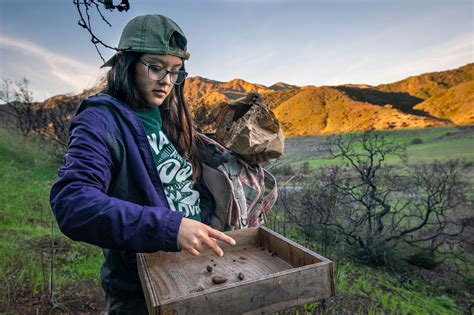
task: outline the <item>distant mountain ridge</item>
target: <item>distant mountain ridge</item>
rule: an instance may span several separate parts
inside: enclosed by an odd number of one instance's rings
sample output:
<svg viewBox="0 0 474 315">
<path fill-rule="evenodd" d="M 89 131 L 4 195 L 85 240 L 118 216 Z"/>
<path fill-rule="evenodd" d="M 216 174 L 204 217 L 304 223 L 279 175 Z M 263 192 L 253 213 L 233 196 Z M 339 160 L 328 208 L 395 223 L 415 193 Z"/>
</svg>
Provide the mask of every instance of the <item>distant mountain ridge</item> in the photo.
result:
<svg viewBox="0 0 474 315">
<path fill-rule="evenodd" d="M 422 128 L 440 126 L 474 124 L 474 62 L 456 69 L 420 74 L 396 82 L 374 86 L 363 84 L 347 84 L 336 86 L 308 86 L 300 87 L 280 82 L 267 87 L 262 84 L 252 83 L 239 79 L 223 82 L 197 76 L 188 78 L 185 85 L 184 96 L 194 114 L 201 108 L 215 108 L 222 102 L 226 102 L 240 98 L 250 92 L 257 92 L 262 95 L 267 106 L 272 109 L 281 123 L 286 136 L 320 135 L 370 130 L 378 130 L 408 128 Z M 47 107 L 54 106 L 68 100 L 78 102 L 86 96 L 97 92 L 99 87 L 73 96 L 59 95 L 46 100 Z"/>
<path fill-rule="evenodd" d="M 286 90 L 298 87 L 280 82 L 268 87 L 261 84 L 252 83 L 239 79 L 234 79 L 228 82 L 221 82 L 197 76 L 198 77 L 193 77 L 187 78 L 184 94 L 185 99 L 192 104 L 202 102 L 210 104 L 214 104 L 223 101 L 233 100 L 243 96 L 250 92 L 256 92 L 262 94 L 272 93 L 273 92 Z"/>
<path fill-rule="evenodd" d="M 287 136 L 319 135 L 360 131 L 408 128 L 421 128 L 459 124 L 474 124 L 473 88 L 474 76 L 474 63 L 456 69 L 413 76 L 393 83 L 374 86 L 363 84 L 348 84 L 336 86 L 311 86 L 299 87 L 280 82 L 269 87 L 236 79 L 228 82 L 222 82 L 196 77 L 188 79 L 185 94 L 190 105 L 194 108 L 204 105 L 214 107 L 220 103 L 234 100 L 251 91 L 255 91 L 262 94 L 266 103 L 280 121 Z"/>
<path fill-rule="evenodd" d="M 442 92 L 450 88 L 465 82 L 474 80 L 474 63 L 471 63 L 464 66 L 451 70 L 436 72 L 432 72 L 414 76 L 411 76 L 403 80 L 388 84 L 379 85 L 375 87 L 377 90 L 387 92 L 404 92 L 416 97 L 423 99 L 426 99 Z"/>
</svg>

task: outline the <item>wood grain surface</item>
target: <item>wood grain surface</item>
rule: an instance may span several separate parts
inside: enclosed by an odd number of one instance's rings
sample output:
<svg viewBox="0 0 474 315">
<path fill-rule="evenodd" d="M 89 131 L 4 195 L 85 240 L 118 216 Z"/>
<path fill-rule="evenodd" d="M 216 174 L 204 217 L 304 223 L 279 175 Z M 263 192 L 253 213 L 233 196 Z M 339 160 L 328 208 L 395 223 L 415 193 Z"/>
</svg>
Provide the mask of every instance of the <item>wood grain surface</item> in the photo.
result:
<svg viewBox="0 0 474 315">
<path fill-rule="evenodd" d="M 225 254 L 221 258 L 208 250 L 202 252 L 200 256 L 194 256 L 181 252 L 176 253 L 160 252 L 149 254 L 139 254 L 138 264 L 139 272 L 150 313 L 161 314 L 183 314 L 220 313 L 231 314 L 272 312 L 334 295 L 334 284 L 331 261 L 299 245 L 264 227 L 228 232 L 237 242 L 236 246 L 221 244 Z M 211 280 L 213 276 L 222 276 L 228 279 L 225 283 L 215 284 Z M 244 273 L 244 280 L 239 279 L 239 273 Z"/>
</svg>

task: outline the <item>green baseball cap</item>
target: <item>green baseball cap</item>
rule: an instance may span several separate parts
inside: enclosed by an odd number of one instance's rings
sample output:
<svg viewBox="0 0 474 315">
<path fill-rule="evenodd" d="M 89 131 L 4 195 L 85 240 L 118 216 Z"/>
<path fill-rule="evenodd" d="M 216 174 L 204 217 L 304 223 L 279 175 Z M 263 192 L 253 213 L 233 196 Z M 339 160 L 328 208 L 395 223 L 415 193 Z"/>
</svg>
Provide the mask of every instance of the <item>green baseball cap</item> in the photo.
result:
<svg viewBox="0 0 474 315">
<path fill-rule="evenodd" d="M 135 17 L 129 21 L 122 32 L 118 47 L 118 51 L 130 51 L 157 54 L 168 54 L 176 56 L 186 60 L 190 58 L 190 53 L 186 49 L 187 40 L 181 28 L 171 19 L 162 15 L 154 14 Z M 168 46 L 173 33 L 177 33 L 177 35 L 184 44 L 185 50 Z M 117 53 L 104 64 L 100 67 L 112 66 L 117 58 Z"/>
</svg>

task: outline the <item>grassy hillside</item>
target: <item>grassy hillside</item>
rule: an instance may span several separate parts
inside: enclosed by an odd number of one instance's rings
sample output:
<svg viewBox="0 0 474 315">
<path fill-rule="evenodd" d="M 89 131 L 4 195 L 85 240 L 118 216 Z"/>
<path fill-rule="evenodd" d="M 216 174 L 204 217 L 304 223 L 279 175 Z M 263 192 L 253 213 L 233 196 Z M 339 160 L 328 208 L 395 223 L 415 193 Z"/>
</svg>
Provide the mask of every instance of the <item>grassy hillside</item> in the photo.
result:
<svg viewBox="0 0 474 315">
<path fill-rule="evenodd" d="M 98 272 L 102 259 L 101 251 L 97 248 L 80 242 L 73 242 L 63 236 L 57 227 L 49 205 L 49 189 L 56 176 L 57 163 L 38 144 L 0 129 L 0 201 L 0 276 L 3 280 L 0 286 L 0 311 L 17 314 L 45 313 L 52 309 L 52 305 L 48 303 L 50 292 L 54 293 L 58 308 L 64 312 L 72 308 L 78 311 L 95 311 L 87 303 L 102 303 L 102 294 L 98 285 Z M 89 301 L 84 303 L 77 299 L 77 293 L 82 291 L 81 295 Z"/>
<path fill-rule="evenodd" d="M 197 76 L 187 78 L 184 90 L 184 96 L 193 113 L 202 110 L 211 112 L 222 102 L 229 102 L 245 96 L 249 92 L 258 92 L 263 96 L 265 104 L 273 110 L 282 123 L 286 136 L 326 135 L 334 133 L 346 133 L 370 130 L 386 130 L 410 128 L 422 128 L 474 124 L 474 62 L 453 70 L 428 73 L 413 76 L 397 82 L 375 86 L 363 84 L 350 84 L 318 87 L 312 86 L 299 87 L 280 82 L 268 87 L 257 83 L 252 83 L 239 79 L 235 79 L 228 82 L 222 82 Z M 34 106 L 52 109 L 60 104 L 70 103 L 76 105 L 83 98 L 98 91 L 100 86 L 77 95 L 58 95 Z M 198 126 L 209 132 L 215 127 L 208 122 L 213 120 L 212 114 L 203 121 L 198 121 Z M 11 118 L 5 114 L 0 112 L 0 122 Z"/>
<path fill-rule="evenodd" d="M 377 90 L 387 92 L 405 92 L 412 96 L 422 99 L 427 99 L 459 84 L 474 80 L 474 63 L 472 63 L 452 70 L 444 71 L 421 74 L 421 75 L 412 76 L 406 79 L 392 83 L 379 85 L 375 87 Z"/>
<path fill-rule="evenodd" d="M 450 159 L 463 159 L 469 162 L 474 162 L 474 127 L 460 127 L 435 128 L 404 130 L 380 131 L 387 136 L 388 140 L 407 145 L 408 165 L 413 165 L 438 160 L 444 161 Z M 322 166 L 343 163 L 339 160 L 335 160 L 329 159 L 328 151 L 326 153 L 324 144 L 327 138 L 323 136 L 311 136 L 309 137 L 298 137 L 286 139 L 285 144 L 285 152 L 283 156 L 278 162 L 281 165 L 291 165 L 296 171 L 305 162 L 309 162 L 312 169 Z M 401 160 L 395 157 L 389 157 L 388 164 L 397 165 L 403 167 Z M 413 144 L 415 139 L 421 140 L 421 143 Z"/>
<path fill-rule="evenodd" d="M 265 104 L 274 111 L 284 127 L 285 136 L 326 135 L 336 133 L 346 133 L 369 130 L 385 130 L 411 128 L 422 128 L 474 123 L 473 100 L 474 64 L 468 64 L 457 69 L 416 75 L 397 82 L 375 86 L 360 84 L 349 84 L 337 86 L 327 86 L 317 87 L 313 86 L 299 87 L 289 85 L 281 82 L 269 87 L 237 79 L 227 82 L 220 82 L 198 77 L 189 78 L 185 90 L 186 98 L 193 108 L 205 105 L 212 108 L 223 102 L 234 100 L 243 96 L 252 90 L 263 94 Z"/>
<path fill-rule="evenodd" d="M 472 288 L 474 273 L 472 266 L 473 255 L 468 254 L 467 262 L 458 270 L 451 264 L 461 257 L 453 255 L 447 264 L 430 270 L 418 267 L 404 266 L 403 262 L 394 263 L 395 268 L 408 268 L 406 274 L 410 279 L 401 279 L 381 269 L 358 265 L 329 255 L 336 263 L 336 280 L 340 301 L 331 300 L 326 306 L 327 313 L 400 314 L 459 314 L 472 312 L 474 303 Z M 323 170 L 319 167 L 331 165 L 345 165 L 347 161 L 329 159 L 329 154 L 325 149 L 326 137 L 298 137 L 287 139 L 284 156 L 277 161 L 271 161 L 270 166 L 278 176 L 280 188 L 284 186 L 289 194 L 295 192 L 297 197 L 290 198 L 277 210 L 273 209 L 273 222 L 280 233 L 285 232 L 295 239 L 311 239 L 306 230 L 308 226 L 302 226 L 291 223 L 294 218 L 297 200 L 304 200 L 310 196 L 297 194 L 307 186 L 313 184 L 313 177 L 320 175 Z M 436 160 L 445 161 L 460 158 L 468 162 L 469 167 L 463 171 L 470 185 L 474 188 L 474 150 L 474 127 L 451 127 L 407 130 L 381 131 L 389 141 L 407 145 L 408 165 L 404 164 L 400 159 L 390 156 L 386 163 L 395 167 L 396 174 L 406 176 L 411 175 L 414 165 L 426 165 Z M 470 209 L 472 204 L 468 204 L 456 215 L 473 213 Z M 301 229 L 303 237 L 294 236 L 290 228 Z M 334 245 L 333 251 L 343 250 L 346 243 Z M 323 224 L 311 229 L 315 232 L 325 228 Z M 318 244 L 315 236 L 315 248 L 327 249 L 322 245 Z M 338 233 L 330 234 L 329 238 L 342 238 Z M 360 144 L 354 146 L 355 152 L 362 152 Z M 291 215 L 285 214 L 289 207 L 294 211 Z M 344 207 L 350 212 L 350 206 L 344 203 Z M 467 231 L 472 231 L 472 227 L 466 227 Z M 311 216 L 304 217 L 311 221 Z M 316 213 L 314 221 L 318 221 Z M 454 275 L 456 272 L 460 277 Z"/>
<path fill-rule="evenodd" d="M 430 114 L 430 115 L 442 118 L 447 119 L 458 125 L 464 125 L 474 122 L 474 81 L 470 81 L 458 85 L 433 96 L 421 103 L 413 107 L 418 110 L 422 110 Z"/>
<path fill-rule="evenodd" d="M 301 90 L 298 88 L 290 88 L 292 89 L 287 89 L 280 91 L 269 93 L 262 95 L 263 97 L 264 102 L 269 108 L 273 110 L 280 105 L 286 101 L 290 98 L 296 95 Z"/>
<path fill-rule="evenodd" d="M 38 144 L 0 129 L 0 215 L 0 276 L 4 279 L 0 291 L 0 313 L 24 314 L 35 313 L 84 313 L 99 314 L 104 308 L 103 297 L 98 280 L 102 254 L 98 248 L 79 242 L 73 242 L 63 236 L 57 227 L 48 202 L 49 189 L 56 176 L 57 163 Z M 452 297 L 460 294 L 451 279 L 442 279 L 442 284 L 434 285 L 420 277 L 415 277 L 405 284 L 398 282 L 395 276 L 385 270 L 372 268 L 349 262 L 342 257 L 331 257 L 335 262 L 335 272 L 337 296 L 327 301 L 324 312 L 322 303 L 307 304 L 301 309 L 308 314 L 315 310 L 326 313 L 364 313 L 435 314 L 462 314 L 461 305 Z M 421 161 L 434 153 L 428 146 L 434 146 L 445 152 L 443 156 L 463 156 L 474 159 L 473 154 L 468 148 L 474 142 L 473 134 L 457 128 L 443 129 L 413 130 L 411 134 L 405 131 L 393 131 L 393 138 L 404 143 L 410 143 L 414 137 L 424 140 L 410 155 Z M 325 138 L 292 138 L 288 142 L 289 154 L 305 157 L 310 153 L 315 160 L 320 160 L 317 143 Z M 287 231 L 289 237 L 297 241 L 301 240 L 300 236 Z M 427 271 L 431 278 L 436 275 L 436 271 Z M 278 218 L 278 213 L 272 210 L 272 216 Z M 49 292 L 54 292 L 52 300 Z M 307 152 L 310 148 L 316 151 Z"/>
<path fill-rule="evenodd" d="M 341 133 L 348 133 L 357 131 L 394 129 L 403 128 L 422 128 L 446 125 L 446 122 L 424 116 L 419 116 L 401 111 L 389 104 L 383 106 L 352 98 L 346 91 L 331 87 L 306 87 L 273 110 L 276 116 L 282 123 L 286 137 L 310 135 L 323 135 Z"/>
</svg>

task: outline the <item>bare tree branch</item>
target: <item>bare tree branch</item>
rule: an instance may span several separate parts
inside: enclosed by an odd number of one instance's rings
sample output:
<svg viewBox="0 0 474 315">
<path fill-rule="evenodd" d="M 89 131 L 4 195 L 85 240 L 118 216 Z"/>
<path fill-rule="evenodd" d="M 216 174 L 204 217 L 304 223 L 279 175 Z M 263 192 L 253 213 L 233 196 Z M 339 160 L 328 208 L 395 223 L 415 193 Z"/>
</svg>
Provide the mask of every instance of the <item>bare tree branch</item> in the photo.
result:
<svg viewBox="0 0 474 315">
<path fill-rule="evenodd" d="M 118 48 L 109 45 L 103 42 L 100 38 L 96 36 L 93 30 L 91 22 L 91 15 L 88 13 L 92 6 L 94 6 L 100 17 L 102 21 L 106 23 L 110 27 L 112 26 L 110 22 L 104 16 L 100 9 L 99 3 L 102 3 L 104 5 L 105 9 L 112 10 L 116 9 L 120 12 L 124 11 L 128 11 L 130 7 L 128 0 L 122 0 L 120 4 L 114 5 L 112 0 L 89 0 L 83 1 L 77 0 L 73 0 L 77 10 L 80 18 L 78 22 L 79 26 L 87 30 L 91 37 L 91 41 L 103 62 L 105 63 L 105 60 L 100 52 L 99 45 L 106 48 L 118 51 Z"/>
</svg>

